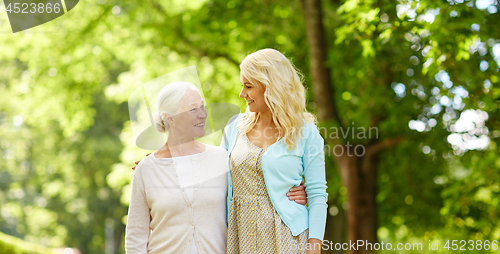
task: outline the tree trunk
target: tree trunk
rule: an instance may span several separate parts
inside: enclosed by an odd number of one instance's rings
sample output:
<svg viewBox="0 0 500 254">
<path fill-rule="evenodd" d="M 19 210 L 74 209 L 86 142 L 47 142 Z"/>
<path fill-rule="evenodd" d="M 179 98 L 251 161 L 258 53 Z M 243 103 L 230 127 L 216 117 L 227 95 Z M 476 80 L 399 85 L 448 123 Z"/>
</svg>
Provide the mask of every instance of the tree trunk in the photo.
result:
<svg viewBox="0 0 500 254">
<path fill-rule="evenodd" d="M 342 250 L 335 250 L 335 247 L 331 248 L 331 243 L 335 244 L 336 243 L 341 243 L 345 242 L 346 236 L 345 237 L 346 221 L 346 212 L 342 209 L 342 205 L 337 203 L 337 201 L 329 199 L 328 203 L 330 208 L 335 204 L 338 209 L 338 213 L 333 216 L 328 211 L 327 221 L 324 239 L 329 241 L 329 243 L 324 242 L 329 246 L 328 250 L 323 250 L 322 253 L 325 254 L 342 254 L 345 252 Z"/>
<path fill-rule="evenodd" d="M 360 157 L 354 155 L 348 156 L 349 153 L 344 153 L 335 159 L 340 169 L 343 184 L 347 189 L 347 197 L 348 203 L 347 214 L 348 240 L 355 242 L 359 240 L 373 244 L 377 242 L 377 223 L 376 202 L 375 198 L 376 194 L 376 164 L 375 160 L 376 152 L 372 152 Z M 331 70 L 326 64 L 327 49 L 326 46 L 325 32 L 322 21 L 321 4 L 321 0 L 301 0 L 302 9 L 305 21 L 310 52 L 310 68 L 312 80 L 312 87 L 318 119 L 321 122 L 333 120 L 342 128 L 342 122 L 334 102 L 335 98 L 335 90 L 331 80 Z M 329 231 L 336 227 L 343 227 L 343 225 L 331 225 L 332 216 L 328 216 L 329 219 L 327 236 L 336 236 L 334 232 Z M 328 145 L 334 148 L 340 143 L 339 140 L 327 140 Z M 371 251 L 361 250 L 349 250 L 348 253 L 368 253 Z M 337 238 L 335 240 L 342 244 L 346 240 Z M 347 151 L 348 147 L 344 146 L 344 151 Z"/>
<path fill-rule="evenodd" d="M 316 112 L 317 116 L 320 121 L 325 121 L 334 119 L 338 121 L 339 119 L 336 114 L 336 109 L 334 105 L 334 99 L 333 90 L 331 84 L 331 76 L 330 71 L 326 64 L 326 47 L 324 29 L 322 21 L 321 8 L 321 0 L 301 0 L 302 9 L 305 20 L 310 54 L 310 68 L 312 80 L 312 88 L 315 102 L 317 103 Z"/>
<path fill-rule="evenodd" d="M 338 159 L 343 184 L 347 189 L 347 198 L 348 204 L 347 213 L 348 241 L 349 245 L 359 241 L 359 246 L 365 246 L 369 243 L 373 244 L 377 243 L 377 218 L 376 195 L 376 164 L 374 158 L 375 155 L 366 155 L 359 157 L 355 155 L 349 156 L 347 152 L 341 155 Z M 350 248 L 347 252 L 352 254 L 371 253 L 370 248 L 360 247 L 355 250 Z"/>
<path fill-rule="evenodd" d="M 377 211 L 376 196 L 378 191 L 376 186 L 377 174 L 378 154 L 367 154 L 361 158 L 361 165 L 359 174 L 360 178 L 360 195 L 359 199 L 360 205 L 360 227 L 361 239 L 365 240 L 370 243 L 377 243 L 377 231 L 378 227 L 377 218 Z M 361 253 L 370 253 L 365 251 L 361 251 Z"/>
</svg>

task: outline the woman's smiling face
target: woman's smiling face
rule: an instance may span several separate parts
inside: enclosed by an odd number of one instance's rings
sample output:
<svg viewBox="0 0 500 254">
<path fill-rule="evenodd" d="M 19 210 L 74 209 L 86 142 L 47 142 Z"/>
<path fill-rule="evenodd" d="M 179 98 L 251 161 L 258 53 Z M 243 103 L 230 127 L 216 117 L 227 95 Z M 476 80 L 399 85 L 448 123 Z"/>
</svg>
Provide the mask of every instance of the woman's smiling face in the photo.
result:
<svg viewBox="0 0 500 254">
<path fill-rule="evenodd" d="M 207 116 L 207 112 L 202 99 L 200 95 L 197 91 L 189 90 L 186 95 L 182 101 L 183 104 L 179 111 L 179 113 L 172 117 L 171 126 L 174 132 L 181 135 L 185 137 L 203 137 L 205 134 L 205 123 Z"/>
<path fill-rule="evenodd" d="M 240 75 L 240 80 L 243 87 L 238 97 L 245 99 L 247 103 L 248 109 L 252 112 L 264 112 L 270 110 L 265 101 L 264 93 L 265 89 L 264 85 L 259 85 L 250 83 L 243 75 Z"/>
</svg>

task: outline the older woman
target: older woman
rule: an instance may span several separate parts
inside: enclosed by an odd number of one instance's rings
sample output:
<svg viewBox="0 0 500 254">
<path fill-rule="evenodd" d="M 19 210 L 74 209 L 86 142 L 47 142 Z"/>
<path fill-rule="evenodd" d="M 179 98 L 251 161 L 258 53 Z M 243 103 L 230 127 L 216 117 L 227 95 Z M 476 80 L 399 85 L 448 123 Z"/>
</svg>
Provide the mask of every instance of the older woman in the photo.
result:
<svg viewBox="0 0 500 254">
<path fill-rule="evenodd" d="M 227 181 L 227 150 L 198 142 L 195 138 L 205 136 L 204 126 L 207 116 L 203 100 L 195 86 L 185 82 L 177 82 L 165 86 L 158 95 L 157 106 L 158 111 L 154 117 L 157 130 L 168 134 L 167 142 L 163 147 L 139 162 L 133 174 L 131 196 L 126 230 L 125 247 L 128 254 L 151 253 L 226 253 L 226 237 L 227 227 L 226 223 Z M 302 196 L 300 190 L 296 197 L 300 200 Z"/>
<path fill-rule="evenodd" d="M 168 85 L 162 89 L 158 97 L 157 104 L 158 112 L 154 119 L 158 130 L 162 132 L 168 132 L 168 138 L 166 144 L 156 152 L 148 156 L 139 163 L 133 174 L 132 183 L 132 190 L 127 223 L 125 245 L 128 253 L 226 253 L 226 206 L 227 178 L 225 161 L 228 153 L 223 149 L 198 142 L 195 138 L 204 136 L 204 126 L 207 114 L 203 101 L 196 87 L 189 83 L 179 82 Z"/>
</svg>

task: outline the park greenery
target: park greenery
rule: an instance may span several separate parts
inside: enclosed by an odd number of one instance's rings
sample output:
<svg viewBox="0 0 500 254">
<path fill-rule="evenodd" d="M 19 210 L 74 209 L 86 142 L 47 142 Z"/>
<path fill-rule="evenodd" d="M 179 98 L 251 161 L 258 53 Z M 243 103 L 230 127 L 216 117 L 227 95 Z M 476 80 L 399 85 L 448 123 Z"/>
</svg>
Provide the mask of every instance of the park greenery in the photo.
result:
<svg viewBox="0 0 500 254">
<path fill-rule="evenodd" d="M 127 100 L 132 91 L 152 79 L 187 66 L 196 65 L 205 98 L 211 103 L 231 103 L 245 110 L 245 102 L 240 98 L 239 63 L 247 54 L 262 48 L 275 48 L 284 53 L 304 75 L 309 110 L 318 114 L 319 126 L 327 130 L 341 130 L 336 133 L 323 132 L 329 151 L 326 158 L 329 201 L 329 212 L 326 239 L 337 242 L 361 239 L 399 243 L 412 242 L 423 243 L 423 251 L 378 251 L 382 253 L 462 253 L 467 251 L 444 249 L 447 240 L 500 241 L 500 163 L 498 142 L 500 138 L 500 19 L 498 0 L 401 0 L 397 1 L 381 0 L 259 0 L 253 1 L 231 0 L 158 0 L 136 1 L 97 0 L 80 2 L 73 10 L 53 21 L 13 35 L 5 11 L 0 11 L 0 231 L 25 241 L 0 234 L 0 244 L 0 253 L 32 253 L 21 249 L 25 244 L 50 248 L 70 247 L 79 249 L 81 253 L 123 253 L 125 224 L 130 192 L 130 179 L 134 162 L 150 152 L 136 147 L 130 124 Z M 329 98 L 326 102 L 319 100 L 319 84 L 314 77 L 316 45 L 311 44 L 308 11 L 313 6 L 318 7 L 321 22 L 322 54 L 325 60 L 319 62 L 328 73 Z M 342 131 L 367 130 L 375 127 L 377 135 L 342 135 Z M 359 156 L 346 156 L 348 146 L 360 146 L 366 152 Z M 428 250 L 428 242 L 440 241 L 439 251 Z M 493 253 L 483 248 L 473 253 Z M 348 253 L 370 253 L 362 250 Z"/>
</svg>

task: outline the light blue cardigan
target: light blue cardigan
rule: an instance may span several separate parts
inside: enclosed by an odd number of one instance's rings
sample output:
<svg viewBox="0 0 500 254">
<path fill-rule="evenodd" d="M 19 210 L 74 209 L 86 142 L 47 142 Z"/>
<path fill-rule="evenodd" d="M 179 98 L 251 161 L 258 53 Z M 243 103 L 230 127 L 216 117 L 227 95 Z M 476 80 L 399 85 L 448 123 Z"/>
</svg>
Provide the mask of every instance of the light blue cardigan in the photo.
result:
<svg viewBox="0 0 500 254">
<path fill-rule="evenodd" d="M 325 173 L 324 150 L 324 141 L 315 125 L 311 123 L 307 123 L 302 129 L 303 137 L 300 138 L 296 149 L 288 151 L 284 142 L 280 140 L 268 147 L 262 158 L 263 173 L 268 194 L 274 207 L 284 223 L 288 226 L 295 237 L 309 227 L 309 238 L 315 238 L 323 240 L 326 222 L 327 206 L 327 199 Z M 246 114 L 239 114 L 234 121 L 230 122 L 225 128 L 221 147 L 229 151 L 229 158 L 234 147 L 239 133 L 237 126 Z M 286 194 L 291 187 L 300 185 L 303 175 L 305 179 L 305 188 L 308 198 L 308 207 L 301 205 L 289 200 Z M 233 191 L 230 170 L 228 176 L 228 216 Z"/>
</svg>

